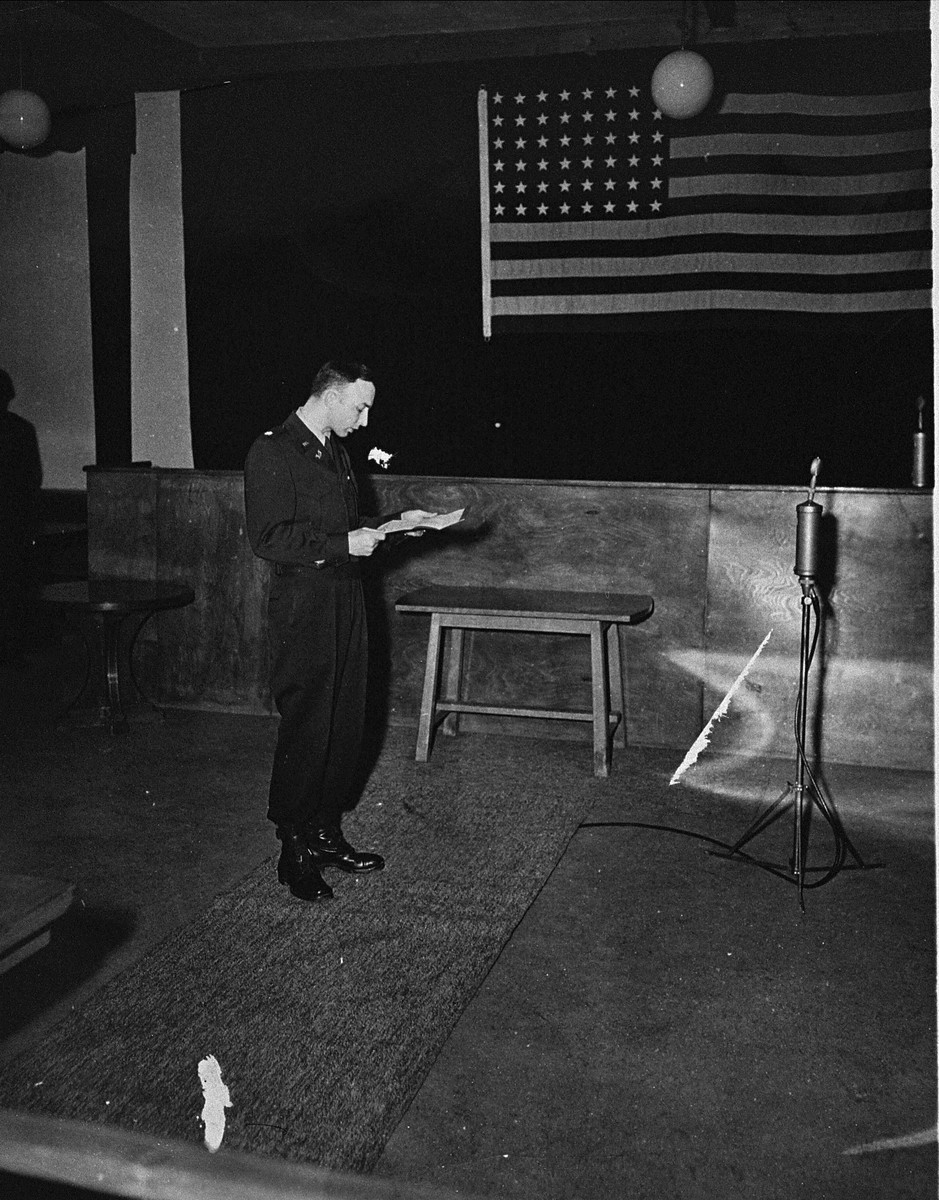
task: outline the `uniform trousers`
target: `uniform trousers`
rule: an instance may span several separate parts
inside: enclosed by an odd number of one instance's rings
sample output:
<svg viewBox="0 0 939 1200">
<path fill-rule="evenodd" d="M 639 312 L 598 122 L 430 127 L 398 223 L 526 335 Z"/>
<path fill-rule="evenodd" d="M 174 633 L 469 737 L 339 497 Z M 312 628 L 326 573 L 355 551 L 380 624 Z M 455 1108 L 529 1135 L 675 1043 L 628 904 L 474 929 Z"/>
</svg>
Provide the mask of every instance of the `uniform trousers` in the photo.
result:
<svg viewBox="0 0 939 1200">
<path fill-rule="evenodd" d="M 271 691 L 280 719 L 270 785 L 268 818 L 279 826 L 324 828 L 337 824 L 350 798 L 361 750 L 364 728 L 368 651 L 364 598 L 356 563 L 272 579 L 268 608 L 271 655 Z"/>
</svg>

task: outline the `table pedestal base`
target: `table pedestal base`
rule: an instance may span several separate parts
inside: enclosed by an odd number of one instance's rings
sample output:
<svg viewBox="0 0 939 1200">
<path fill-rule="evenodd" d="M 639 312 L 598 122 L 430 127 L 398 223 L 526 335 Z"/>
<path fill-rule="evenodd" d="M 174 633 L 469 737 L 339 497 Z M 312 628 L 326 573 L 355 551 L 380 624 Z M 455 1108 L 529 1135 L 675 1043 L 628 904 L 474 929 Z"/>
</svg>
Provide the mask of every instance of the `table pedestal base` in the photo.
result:
<svg viewBox="0 0 939 1200">
<path fill-rule="evenodd" d="M 194 591 L 186 585 L 153 581 L 98 578 L 50 585 L 43 589 L 43 601 L 68 613 L 78 614 L 81 618 L 80 629 L 86 648 L 86 672 L 80 688 L 59 716 L 63 717 L 77 706 L 93 681 L 97 717 L 94 724 L 106 728 L 113 734 L 128 730 L 128 718 L 121 691 L 129 683 L 154 713 L 161 713 L 140 686 L 133 669 L 133 650 L 142 629 L 155 612 L 187 606 L 194 600 Z M 134 618 L 137 624 L 125 639 L 125 627 Z M 89 619 L 95 636 L 89 638 L 88 625 Z"/>
</svg>

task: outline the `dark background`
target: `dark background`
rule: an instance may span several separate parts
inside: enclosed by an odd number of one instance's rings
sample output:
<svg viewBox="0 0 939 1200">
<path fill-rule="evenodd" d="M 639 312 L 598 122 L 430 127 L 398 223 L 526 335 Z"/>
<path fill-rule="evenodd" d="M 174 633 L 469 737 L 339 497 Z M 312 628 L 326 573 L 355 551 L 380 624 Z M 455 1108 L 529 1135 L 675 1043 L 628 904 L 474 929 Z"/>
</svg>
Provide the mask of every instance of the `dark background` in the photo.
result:
<svg viewBox="0 0 939 1200">
<path fill-rule="evenodd" d="M 200 468 L 240 468 L 252 439 L 304 401 L 313 371 L 325 358 L 355 356 L 370 364 L 379 390 L 369 430 L 350 440 L 349 449 L 362 468 L 372 445 L 394 453 L 390 470 L 407 474 L 714 483 L 803 484 L 815 454 L 824 460 L 820 482 L 832 486 L 909 486 L 917 395 L 925 394 L 931 410 L 932 328 L 928 312 L 804 318 L 776 314 L 692 316 L 640 321 L 629 332 L 497 333 L 486 343 L 481 325 L 476 94 L 493 64 L 460 64 L 319 72 L 190 91 L 182 99 L 183 175 L 191 402 L 195 463 Z M 858 53 L 872 54 L 899 90 L 911 89 L 909 39 L 851 39 Z M 832 52 L 832 41 L 799 44 L 801 59 Z M 741 56 L 740 46 L 708 50 L 720 78 L 721 54 Z M 928 63 L 928 46 L 919 38 L 917 70 Z M 512 61 L 499 63 L 500 76 L 511 75 Z M 653 66 L 667 48 L 644 55 Z M 775 53 L 765 44 L 752 55 Z"/>
</svg>

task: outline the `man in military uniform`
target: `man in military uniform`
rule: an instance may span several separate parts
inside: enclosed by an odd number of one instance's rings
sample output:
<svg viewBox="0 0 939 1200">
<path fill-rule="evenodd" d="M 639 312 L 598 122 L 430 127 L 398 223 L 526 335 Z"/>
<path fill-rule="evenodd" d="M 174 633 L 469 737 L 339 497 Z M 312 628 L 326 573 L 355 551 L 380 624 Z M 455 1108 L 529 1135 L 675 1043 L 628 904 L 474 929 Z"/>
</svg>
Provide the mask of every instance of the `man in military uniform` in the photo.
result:
<svg viewBox="0 0 939 1200">
<path fill-rule="evenodd" d="M 272 695 L 281 717 L 271 777 L 268 811 L 282 845 L 277 877 L 297 896 L 310 901 L 333 896 L 320 870 L 329 865 L 352 873 L 382 869 L 385 861 L 377 854 L 358 851 L 342 836 L 341 816 L 350 799 L 363 733 L 368 648 L 360 565 L 385 538 L 376 526 L 391 518 L 359 518 L 357 489 L 341 439 L 366 425 L 376 392 L 366 367 L 359 363 L 327 363 L 316 373 L 308 400 L 281 425 L 255 439 L 245 463 L 245 502 L 247 533 L 254 553 L 273 564 L 268 608 Z M 413 510 L 403 516 L 419 519 L 424 511 Z"/>
</svg>

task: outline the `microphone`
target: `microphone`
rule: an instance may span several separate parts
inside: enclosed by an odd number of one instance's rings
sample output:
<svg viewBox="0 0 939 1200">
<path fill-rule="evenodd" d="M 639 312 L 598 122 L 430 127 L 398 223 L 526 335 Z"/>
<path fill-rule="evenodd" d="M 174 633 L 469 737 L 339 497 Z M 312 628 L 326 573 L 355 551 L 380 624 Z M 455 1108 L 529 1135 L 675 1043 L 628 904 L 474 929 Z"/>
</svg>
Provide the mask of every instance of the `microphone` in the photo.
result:
<svg viewBox="0 0 939 1200">
<path fill-rule="evenodd" d="M 817 479 L 821 463 L 820 458 L 816 457 L 812 462 L 810 470 L 811 476 L 807 501 L 796 506 L 797 520 L 795 574 L 801 579 L 814 579 L 818 569 L 821 526 L 822 506 L 814 501 Z"/>
<path fill-rule="evenodd" d="M 926 436 L 924 430 L 924 417 L 925 399 L 921 394 L 917 399 L 917 426 L 913 439 L 913 458 L 912 483 L 914 487 L 921 488 L 926 487 Z"/>
</svg>

